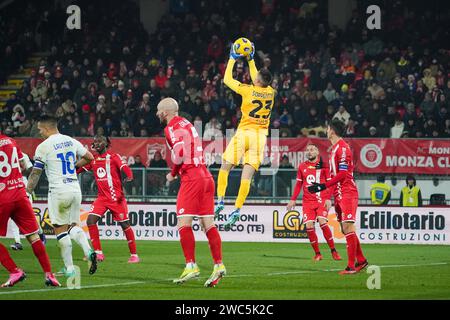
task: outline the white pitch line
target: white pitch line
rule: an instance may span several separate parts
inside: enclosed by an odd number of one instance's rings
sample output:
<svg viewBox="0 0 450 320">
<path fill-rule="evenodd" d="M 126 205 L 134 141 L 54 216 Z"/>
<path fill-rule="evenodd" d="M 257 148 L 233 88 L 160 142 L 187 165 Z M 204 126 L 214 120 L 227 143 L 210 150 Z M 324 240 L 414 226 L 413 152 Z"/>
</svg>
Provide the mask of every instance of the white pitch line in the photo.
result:
<svg viewBox="0 0 450 320">
<path fill-rule="evenodd" d="M 446 265 L 450 264 L 447 262 L 446 262 L 440 262 L 436 263 L 431 263 L 423 264 L 405 265 L 393 265 L 379 266 L 382 268 L 386 268 L 409 267 L 429 266 Z"/>
<path fill-rule="evenodd" d="M 224 278 L 232 278 L 253 277 L 268 276 L 289 275 L 302 274 L 324 272 L 335 272 L 343 269 L 324 269 L 320 270 L 298 271 L 275 272 L 263 274 L 242 274 L 228 275 Z M 112 287 L 132 285 L 143 284 L 161 281 L 172 281 L 176 279 L 172 278 L 170 279 L 165 279 L 149 281 L 139 281 L 113 284 L 95 285 L 83 286 L 79 289 L 101 288 L 108 287 Z M 41 292 L 55 291 L 70 290 L 78 290 L 65 287 L 63 288 L 37 289 L 27 290 L 18 290 L 7 292 L 1 292 L 0 290 L 0 295 L 4 295 L 24 293 Z M 450 264 L 449 262 L 438 262 L 434 263 L 414 264 L 385 265 L 380 265 L 377 267 L 384 268 L 397 268 L 412 267 L 429 266 L 446 265 Z M 205 279 L 208 277 L 200 277 L 197 279 Z"/>
<path fill-rule="evenodd" d="M 70 289 L 67 287 L 52 288 L 46 289 L 40 289 L 24 290 L 20 290 L 0 292 L 0 295 L 6 295 L 22 293 L 44 292 L 53 291 L 74 290 L 74 291 L 83 289 L 98 288 L 111 287 L 122 286 L 139 284 L 143 284 L 146 282 L 141 281 L 138 281 L 134 282 L 130 282 L 114 284 L 92 285 L 85 286 L 81 286 L 80 289 Z M 5 288 L 4 290 L 9 290 Z"/>
</svg>

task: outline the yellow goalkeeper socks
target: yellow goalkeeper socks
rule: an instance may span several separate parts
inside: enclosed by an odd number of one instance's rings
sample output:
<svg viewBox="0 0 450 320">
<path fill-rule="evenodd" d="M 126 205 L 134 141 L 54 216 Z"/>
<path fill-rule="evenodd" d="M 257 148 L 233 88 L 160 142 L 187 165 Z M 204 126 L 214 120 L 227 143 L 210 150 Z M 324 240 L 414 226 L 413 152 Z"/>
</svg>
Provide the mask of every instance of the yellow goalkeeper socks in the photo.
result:
<svg viewBox="0 0 450 320">
<path fill-rule="evenodd" d="M 247 179 L 242 179 L 241 181 L 239 190 L 237 198 L 235 203 L 235 207 L 241 209 L 248 195 L 249 194 L 251 181 Z"/>
<path fill-rule="evenodd" d="M 228 179 L 229 172 L 225 170 L 220 169 L 219 171 L 217 183 L 217 196 L 219 199 L 223 199 L 225 195 L 227 187 Z"/>
</svg>

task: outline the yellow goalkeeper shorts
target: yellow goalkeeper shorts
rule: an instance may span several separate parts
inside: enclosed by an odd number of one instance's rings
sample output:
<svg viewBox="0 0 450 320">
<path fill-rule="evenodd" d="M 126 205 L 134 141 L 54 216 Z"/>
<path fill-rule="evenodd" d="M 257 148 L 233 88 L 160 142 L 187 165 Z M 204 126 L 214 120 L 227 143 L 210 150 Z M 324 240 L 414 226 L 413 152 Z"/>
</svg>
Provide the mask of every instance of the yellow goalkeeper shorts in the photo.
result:
<svg viewBox="0 0 450 320">
<path fill-rule="evenodd" d="M 250 165 L 257 170 L 258 170 L 264 156 L 264 149 L 266 144 L 267 138 L 264 130 L 239 130 L 239 128 L 227 146 L 222 158 L 229 163 L 231 163 L 236 166 L 242 162 Z"/>
</svg>

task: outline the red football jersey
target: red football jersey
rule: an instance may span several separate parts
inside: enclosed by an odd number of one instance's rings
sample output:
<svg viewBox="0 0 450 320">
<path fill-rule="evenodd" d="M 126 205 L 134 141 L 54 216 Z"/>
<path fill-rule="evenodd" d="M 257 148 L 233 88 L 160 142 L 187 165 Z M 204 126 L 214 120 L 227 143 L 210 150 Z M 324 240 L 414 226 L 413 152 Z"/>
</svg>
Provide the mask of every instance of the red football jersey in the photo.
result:
<svg viewBox="0 0 450 320">
<path fill-rule="evenodd" d="M 121 171 L 122 168 L 127 165 L 118 154 L 107 151 L 103 154 L 97 155 L 91 163 L 82 168 L 86 171 L 92 171 L 96 181 L 98 189 L 98 197 L 116 202 L 120 201 L 124 198 L 124 194 L 122 186 Z"/>
<path fill-rule="evenodd" d="M 316 202 L 323 203 L 331 198 L 328 189 L 321 192 L 315 193 L 309 192 L 307 188 L 314 183 L 324 183 L 329 180 L 329 168 L 325 167 L 321 169 L 316 169 L 316 165 L 320 161 L 314 162 L 307 161 L 300 164 L 298 169 L 297 176 L 297 184 L 303 187 L 303 203 L 308 202 Z M 296 199 L 298 195 L 298 193 L 296 197 L 294 193 Z"/>
<path fill-rule="evenodd" d="M 19 147 L 13 139 L 4 135 L 0 135 L 0 203 L 11 202 L 21 199 L 26 196 L 25 185 L 23 181 L 23 177 L 21 170 L 20 162 L 24 157 Z"/>
<path fill-rule="evenodd" d="M 167 125 L 164 131 L 167 144 L 171 151 L 172 163 L 173 161 L 172 175 L 175 176 L 180 175 L 183 180 L 190 180 L 211 177 L 211 175 L 207 169 L 204 160 L 202 142 L 194 126 L 186 119 L 176 115 Z"/>
<path fill-rule="evenodd" d="M 341 138 L 336 144 L 332 146 L 331 152 L 329 158 L 330 171 L 330 175 L 332 179 L 340 173 L 344 174 L 344 179 L 338 182 L 334 187 L 334 194 L 335 200 L 341 201 L 345 194 L 345 198 L 358 198 L 358 193 L 356 184 L 354 180 L 353 174 L 354 168 L 353 157 L 352 152 L 348 144 Z"/>
</svg>

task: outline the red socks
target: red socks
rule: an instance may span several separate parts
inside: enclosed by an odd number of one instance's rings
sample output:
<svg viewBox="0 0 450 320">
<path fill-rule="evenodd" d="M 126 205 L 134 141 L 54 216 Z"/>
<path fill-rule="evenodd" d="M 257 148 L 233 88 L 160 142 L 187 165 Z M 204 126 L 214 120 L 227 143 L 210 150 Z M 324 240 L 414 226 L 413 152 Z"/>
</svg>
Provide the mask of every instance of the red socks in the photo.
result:
<svg viewBox="0 0 450 320">
<path fill-rule="evenodd" d="M 191 227 L 192 226 L 184 226 L 180 228 L 179 229 L 180 240 L 183 252 L 185 257 L 186 263 L 194 263 L 195 261 L 195 239 L 193 231 Z"/>
<path fill-rule="evenodd" d="M 191 226 L 184 226 L 179 228 L 180 240 L 183 252 L 185 257 L 186 263 L 191 263 L 195 262 L 195 239 L 193 231 Z M 215 264 L 222 264 L 222 253 L 221 238 L 219 233 L 216 227 L 212 226 L 207 230 L 205 232 L 208 239 L 210 250 Z"/>
<path fill-rule="evenodd" d="M 345 235 L 347 244 L 348 265 L 348 267 L 354 269 L 355 267 L 356 254 L 357 252 L 358 240 L 357 235 L 353 232 L 352 232 Z"/>
<path fill-rule="evenodd" d="M 313 249 L 316 254 L 319 254 L 320 252 L 319 248 L 317 235 L 315 231 L 314 227 L 312 228 L 308 228 L 306 229 L 309 240 Z"/>
<path fill-rule="evenodd" d="M 99 232 L 97 224 L 92 224 L 94 225 L 88 225 L 89 233 L 92 245 L 95 251 L 102 251 L 102 249 L 99 237 Z"/>
<path fill-rule="evenodd" d="M 128 243 L 129 249 L 131 254 L 136 254 L 136 245 L 135 236 L 133 230 L 130 225 L 127 229 L 123 230 L 125 234 Z"/>
<path fill-rule="evenodd" d="M 366 259 L 364 255 L 363 254 L 360 243 L 358 236 L 356 236 L 357 245 L 356 250 L 356 258 L 358 263 L 363 263 Z"/>
<path fill-rule="evenodd" d="M 222 262 L 222 253 L 221 238 L 219 233 L 216 227 L 213 225 L 205 232 L 208 239 L 210 250 L 215 264 L 221 264 Z"/>
<path fill-rule="evenodd" d="M 331 250 L 335 250 L 335 246 L 333 236 L 330 228 L 327 223 L 323 223 L 325 224 L 320 225 L 321 229 L 322 229 L 323 235 L 327 243 Z"/>
<path fill-rule="evenodd" d="M 17 267 L 15 263 L 12 259 L 8 251 L 4 245 L 0 243 L 0 263 L 7 269 L 9 273 L 13 273 L 17 271 Z"/>
<path fill-rule="evenodd" d="M 50 272 L 51 272 L 51 266 L 48 255 L 46 251 L 45 247 L 41 240 L 38 238 L 32 243 L 31 244 L 34 255 L 36 256 L 42 268 L 45 273 Z"/>
<path fill-rule="evenodd" d="M 42 268 L 45 273 L 51 272 L 51 268 L 50 261 L 42 241 L 39 238 L 31 244 L 34 254 L 37 258 Z M 10 273 L 17 272 L 17 266 L 11 258 L 6 248 L 0 243 L 0 262 Z"/>
</svg>

